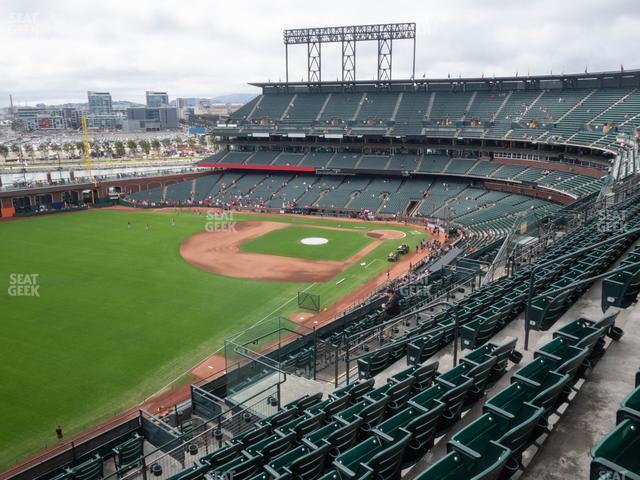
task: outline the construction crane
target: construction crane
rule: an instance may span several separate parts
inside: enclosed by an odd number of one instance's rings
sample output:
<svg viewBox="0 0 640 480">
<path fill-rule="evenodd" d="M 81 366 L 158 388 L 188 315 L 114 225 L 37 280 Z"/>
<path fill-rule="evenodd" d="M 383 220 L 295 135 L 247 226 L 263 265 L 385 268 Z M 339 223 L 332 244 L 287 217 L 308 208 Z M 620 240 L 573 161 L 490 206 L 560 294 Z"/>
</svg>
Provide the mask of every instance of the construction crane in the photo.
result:
<svg viewBox="0 0 640 480">
<path fill-rule="evenodd" d="M 84 155 L 84 161 L 88 179 L 92 186 L 96 187 L 97 185 L 93 176 L 92 169 L 92 163 L 89 139 L 87 122 L 87 118 L 84 113 L 82 116 L 82 120 Z M 91 192 L 91 196 L 92 204 L 96 203 L 95 202 L 94 190 L 92 187 Z"/>
</svg>

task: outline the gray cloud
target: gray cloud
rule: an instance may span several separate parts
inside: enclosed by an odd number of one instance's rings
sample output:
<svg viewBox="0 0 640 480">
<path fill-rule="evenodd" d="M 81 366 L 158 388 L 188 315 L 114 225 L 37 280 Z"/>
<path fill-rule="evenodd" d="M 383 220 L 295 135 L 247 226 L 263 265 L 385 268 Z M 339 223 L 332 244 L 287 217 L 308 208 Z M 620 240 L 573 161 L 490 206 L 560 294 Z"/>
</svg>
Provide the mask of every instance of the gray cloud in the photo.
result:
<svg viewBox="0 0 640 480">
<path fill-rule="evenodd" d="M 282 28 L 385 22 L 416 21 L 418 29 L 416 71 L 434 77 L 466 75 L 499 75 L 583 71 L 586 65 L 592 71 L 635 67 L 640 31 L 640 17 L 634 0 L 565 0 L 531 0 L 527 2 L 496 0 L 444 2 L 397 0 L 389 6 L 361 0 L 348 2 L 332 0 L 314 3 L 287 0 L 232 2 L 157 0 L 82 2 L 75 0 L 6 0 L 0 4 L 0 44 L 4 47 L 0 56 L 0 105 L 7 105 L 10 92 L 18 103 L 85 101 L 87 89 L 111 90 L 115 99 L 142 100 L 146 89 L 167 89 L 171 97 L 192 95 L 207 96 L 236 92 L 256 92 L 246 82 L 284 79 Z M 376 71 L 375 46 L 362 44 L 358 48 L 358 78 L 372 78 Z M 410 42 L 394 45 L 394 78 L 406 78 L 410 74 Z M 327 45 L 323 50 L 323 79 L 335 79 L 339 71 L 339 49 Z M 291 49 L 290 78 L 296 81 L 305 76 L 305 47 Z"/>
</svg>

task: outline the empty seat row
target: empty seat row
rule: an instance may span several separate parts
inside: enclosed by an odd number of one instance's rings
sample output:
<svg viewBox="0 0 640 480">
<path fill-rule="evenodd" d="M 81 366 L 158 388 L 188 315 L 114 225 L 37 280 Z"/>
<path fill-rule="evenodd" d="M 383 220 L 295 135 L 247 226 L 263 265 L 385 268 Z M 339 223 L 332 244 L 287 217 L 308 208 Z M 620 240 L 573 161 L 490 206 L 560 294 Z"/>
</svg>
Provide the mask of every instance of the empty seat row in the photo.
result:
<svg viewBox="0 0 640 480">
<path fill-rule="evenodd" d="M 572 399 L 573 386 L 587 374 L 601 356 L 604 338 L 614 325 L 612 318 L 608 317 L 599 322 L 587 322 L 579 318 L 554 334 L 555 338 L 535 351 L 533 360 L 519 370 L 512 376 L 510 385 L 487 400 L 483 408 L 483 415 L 453 436 L 447 445 L 448 453 L 418 476 L 418 480 L 467 480 L 508 479 L 523 469 L 523 452 L 537 441 L 542 435 L 550 432 L 550 417 L 558 412 L 559 408 Z"/>
</svg>

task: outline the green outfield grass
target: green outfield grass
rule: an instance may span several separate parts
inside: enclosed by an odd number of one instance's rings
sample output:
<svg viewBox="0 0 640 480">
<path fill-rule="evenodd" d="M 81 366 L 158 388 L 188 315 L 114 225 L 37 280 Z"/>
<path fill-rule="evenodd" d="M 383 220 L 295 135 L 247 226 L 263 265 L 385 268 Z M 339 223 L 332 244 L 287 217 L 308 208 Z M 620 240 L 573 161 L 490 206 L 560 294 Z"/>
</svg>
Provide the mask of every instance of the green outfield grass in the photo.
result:
<svg viewBox="0 0 640 480">
<path fill-rule="evenodd" d="M 348 259 L 371 242 L 373 238 L 366 236 L 366 230 L 360 232 L 335 230 L 323 228 L 316 228 L 305 226 L 292 226 L 271 232 L 243 243 L 240 247 L 242 251 L 315 260 L 326 260 L 343 261 Z M 307 237 L 318 237 L 327 239 L 328 243 L 320 245 L 307 245 L 300 242 Z"/>
<path fill-rule="evenodd" d="M 225 337 L 270 316 L 288 316 L 297 310 L 296 294 L 301 289 L 320 294 L 323 306 L 329 305 L 388 268 L 384 257 L 403 240 L 388 241 L 337 277 L 323 284 L 272 283 L 225 277 L 202 271 L 181 260 L 178 247 L 185 238 L 203 230 L 206 217 L 186 214 L 96 210 L 76 213 L 27 219 L 0 224 L 0 242 L 3 252 L 0 258 L 0 307 L 0 470 L 29 454 L 55 442 L 54 428 L 60 423 L 69 436 L 136 404 L 173 381 L 188 381 L 184 374 L 196 363 L 222 346 Z M 377 224 L 279 216 L 260 218 L 290 223 L 294 225 L 363 226 L 363 230 L 382 228 Z M 12 274 L 37 274 L 38 296 L 10 296 Z M 363 233 L 335 232 L 357 250 L 369 240 Z M 257 219 L 254 215 L 239 215 L 236 220 Z M 422 238 L 422 233 L 410 236 L 412 243 Z M 321 230 L 325 238 L 333 231 Z"/>
</svg>

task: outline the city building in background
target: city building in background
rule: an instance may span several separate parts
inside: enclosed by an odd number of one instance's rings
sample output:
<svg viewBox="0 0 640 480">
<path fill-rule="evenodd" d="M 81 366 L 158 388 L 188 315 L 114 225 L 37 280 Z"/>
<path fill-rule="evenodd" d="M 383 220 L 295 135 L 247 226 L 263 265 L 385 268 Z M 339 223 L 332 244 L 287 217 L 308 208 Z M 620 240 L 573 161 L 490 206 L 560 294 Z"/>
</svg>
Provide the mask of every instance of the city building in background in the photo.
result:
<svg viewBox="0 0 640 480">
<path fill-rule="evenodd" d="M 62 110 L 64 118 L 65 124 L 65 128 L 77 130 L 77 129 L 81 128 L 82 123 L 81 118 L 81 111 L 75 108 L 63 108 Z"/>
<path fill-rule="evenodd" d="M 126 115 L 124 111 L 114 111 L 110 92 L 102 92 L 88 91 L 89 114 L 87 116 L 87 120 L 88 128 L 92 129 L 107 130 L 113 130 L 122 129 Z"/>
<path fill-rule="evenodd" d="M 65 116 L 62 109 L 54 109 L 27 107 L 16 108 L 15 119 L 20 127 L 29 130 L 61 130 L 66 128 Z"/>
<path fill-rule="evenodd" d="M 242 104 L 225 103 L 216 99 L 200 98 L 177 98 L 170 103 L 168 93 L 163 91 L 145 91 L 146 106 L 127 101 L 114 101 L 109 91 L 87 91 L 87 104 L 69 104 L 52 107 L 42 103 L 26 107 L 9 107 L 6 112 L 9 122 L 19 129 L 28 131 L 47 130 L 77 130 L 82 128 L 82 117 L 86 115 L 88 128 L 94 130 L 121 130 L 134 132 L 155 131 L 178 128 L 181 122 L 189 123 L 196 122 L 197 126 L 202 126 L 198 120 L 199 116 L 208 121 L 216 121 L 227 116 Z"/>
<path fill-rule="evenodd" d="M 146 106 L 151 108 L 164 107 L 169 106 L 169 98 L 167 92 L 162 92 L 146 91 Z"/>
<path fill-rule="evenodd" d="M 111 94 L 108 92 L 102 92 L 88 91 L 88 97 L 89 111 L 91 114 L 102 115 L 111 114 L 113 111 Z"/>
<path fill-rule="evenodd" d="M 179 120 L 188 122 L 195 114 L 195 110 L 194 106 L 195 104 L 194 99 L 186 98 L 177 98 L 176 101 L 177 112 Z"/>
<path fill-rule="evenodd" d="M 178 117 L 177 108 L 173 107 L 133 107 L 127 109 L 125 131 L 157 131 L 178 128 Z"/>
</svg>

